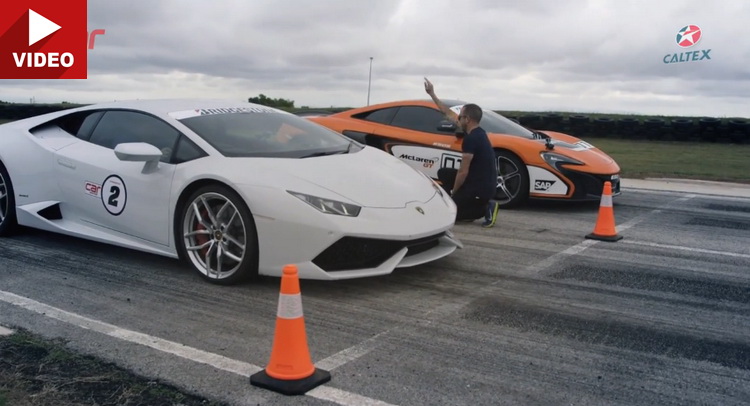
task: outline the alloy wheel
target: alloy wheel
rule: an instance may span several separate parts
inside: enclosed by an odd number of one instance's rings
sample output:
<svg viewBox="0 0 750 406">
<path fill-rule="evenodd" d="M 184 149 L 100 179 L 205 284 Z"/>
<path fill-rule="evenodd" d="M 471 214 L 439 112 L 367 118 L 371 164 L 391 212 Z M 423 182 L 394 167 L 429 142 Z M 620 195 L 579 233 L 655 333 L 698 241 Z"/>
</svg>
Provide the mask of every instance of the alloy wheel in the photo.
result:
<svg viewBox="0 0 750 406">
<path fill-rule="evenodd" d="M 198 195 L 190 204 L 183 219 L 184 244 L 188 257 L 194 266 L 209 279 L 224 279 L 230 277 L 240 270 L 244 259 L 247 253 L 247 228 L 237 207 L 224 195 L 214 192 L 209 192 Z"/>
<path fill-rule="evenodd" d="M 501 205 L 509 203 L 518 196 L 521 191 L 521 186 L 523 183 L 523 175 L 517 165 L 511 160 L 503 156 L 497 156 L 497 163 L 498 172 L 497 181 L 497 190 L 495 200 Z"/>
</svg>

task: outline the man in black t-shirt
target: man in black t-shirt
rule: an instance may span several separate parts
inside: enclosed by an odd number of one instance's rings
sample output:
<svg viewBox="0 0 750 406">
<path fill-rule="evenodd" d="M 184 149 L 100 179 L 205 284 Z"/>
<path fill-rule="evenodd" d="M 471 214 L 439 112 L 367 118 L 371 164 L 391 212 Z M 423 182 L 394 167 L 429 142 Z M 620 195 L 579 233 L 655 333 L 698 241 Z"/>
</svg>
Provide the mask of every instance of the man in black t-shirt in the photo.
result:
<svg viewBox="0 0 750 406">
<path fill-rule="evenodd" d="M 497 186 L 497 174 L 495 154 L 485 131 L 479 125 L 482 115 L 482 109 L 475 104 L 463 105 L 458 116 L 436 96 L 431 82 L 425 78 L 424 88 L 442 112 L 459 126 L 463 133 L 456 136 L 463 136 L 462 145 L 462 157 L 460 169 L 442 168 L 438 170 L 438 177 L 446 190 L 450 192 L 452 197 L 458 208 L 456 220 L 473 220 L 484 217 Z M 490 209 L 492 216 L 490 226 L 494 224 L 497 213 L 497 203 L 493 202 L 494 207 Z"/>
</svg>

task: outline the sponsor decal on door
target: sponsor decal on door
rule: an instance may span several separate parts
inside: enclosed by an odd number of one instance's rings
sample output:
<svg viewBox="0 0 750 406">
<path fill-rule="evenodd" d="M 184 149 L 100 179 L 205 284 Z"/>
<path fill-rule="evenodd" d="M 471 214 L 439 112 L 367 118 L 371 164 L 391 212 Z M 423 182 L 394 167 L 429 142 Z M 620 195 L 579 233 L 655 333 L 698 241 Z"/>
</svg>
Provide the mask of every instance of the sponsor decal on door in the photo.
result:
<svg viewBox="0 0 750 406">
<path fill-rule="evenodd" d="M 568 192 L 568 187 L 565 182 L 564 182 L 554 174 L 544 169 L 532 166 L 527 166 L 530 179 L 530 194 L 555 195 L 565 196 Z"/>
<path fill-rule="evenodd" d="M 442 167 L 454 168 L 459 169 L 461 158 L 461 154 L 447 152 L 443 149 L 424 146 L 406 145 L 396 145 L 391 147 L 391 154 L 398 158 L 413 168 L 422 172 L 434 179 L 437 179 L 437 172 Z"/>
</svg>

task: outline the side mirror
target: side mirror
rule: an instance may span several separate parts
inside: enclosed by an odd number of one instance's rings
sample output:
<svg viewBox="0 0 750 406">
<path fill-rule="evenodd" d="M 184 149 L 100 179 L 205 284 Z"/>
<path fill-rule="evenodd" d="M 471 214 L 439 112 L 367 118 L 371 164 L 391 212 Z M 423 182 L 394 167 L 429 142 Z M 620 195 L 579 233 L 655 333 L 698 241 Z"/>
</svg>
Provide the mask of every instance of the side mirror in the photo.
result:
<svg viewBox="0 0 750 406">
<path fill-rule="evenodd" d="M 554 148 L 555 147 L 551 137 L 547 134 L 543 132 L 538 131 L 534 132 L 543 139 L 545 140 L 545 146 L 547 150 L 553 150 Z"/>
<path fill-rule="evenodd" d="M 452 121 L 448 120 L 443 120 L 438 124 L 437 131 L 449 133 L 455 133 L 457 129 L 457 125 Z"/>
<path fill-rule="evenodd" d="M 136 142 L 132 143 L 123 143 L 116 145 L 114 150 L 116 157 L 122 161 L 145 162 L 142 173 L 150 173 L 155 171 L 162 156 L 162 151 L 150 144 L 142 142 Z"/>
</svg>

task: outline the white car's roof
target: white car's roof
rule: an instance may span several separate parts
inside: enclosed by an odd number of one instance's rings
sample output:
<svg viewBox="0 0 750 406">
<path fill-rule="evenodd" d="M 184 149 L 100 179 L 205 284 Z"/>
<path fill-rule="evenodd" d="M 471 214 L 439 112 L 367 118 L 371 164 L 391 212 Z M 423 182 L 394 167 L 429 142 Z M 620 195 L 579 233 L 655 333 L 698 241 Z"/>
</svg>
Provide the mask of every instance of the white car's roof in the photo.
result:
<svg viewBox="0 0 750 406">
<path fill-rule="evenodd" d="M 164 116 L 174 112 L 181 111 L 199 109 L 214 109 L 240 107 L 244 108 L 253 107 L 267 109 L 271 109 L 283 113 L 282 110 L 275 109 L 257 104 L 246 102 L 224 99 L 139 99 L 137 100 L 127 100 L 93 104 L 79 108 L 78 110 L 84 110 L 108 108 L 129 109 L 133 109 L 147 111 L 155 115 Z"/>
<path fill-rule="evenodd" d="M 223 99 L 139 99 L 137 100 L 126 100 L 102 103 L 97 103 L 69 109 L 64 109 L 3 124 L 3 126 L 23 128 L 27 129 L 60 117 L 79 111 L 106 109 L 130 109 L 147 112 L 166 119 L 171 118 L 186 118 L 184 112 L 196 110 L 231 108 L 238 108 L 244 110 L 258 110 L 264 112 L 277 112 L 283 114 L 292 114 L 278 109 L 253 103 Z"/>
</svg>

